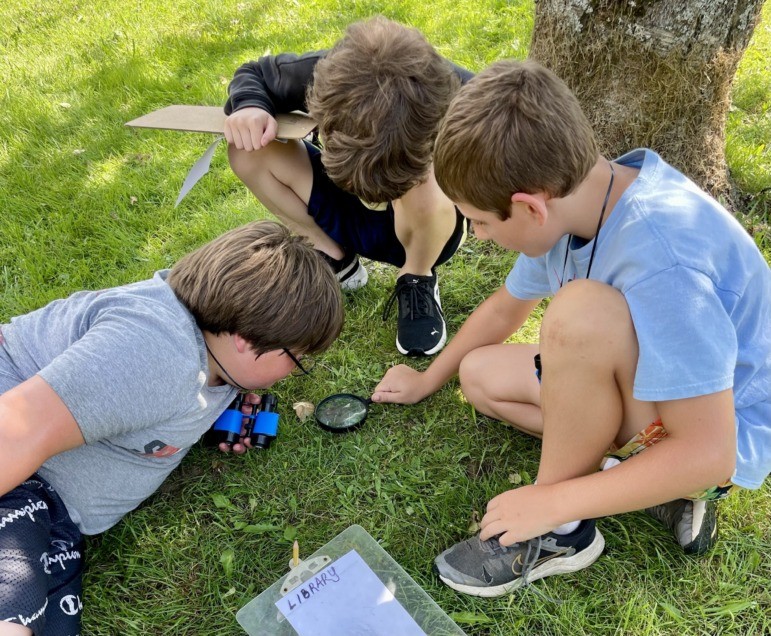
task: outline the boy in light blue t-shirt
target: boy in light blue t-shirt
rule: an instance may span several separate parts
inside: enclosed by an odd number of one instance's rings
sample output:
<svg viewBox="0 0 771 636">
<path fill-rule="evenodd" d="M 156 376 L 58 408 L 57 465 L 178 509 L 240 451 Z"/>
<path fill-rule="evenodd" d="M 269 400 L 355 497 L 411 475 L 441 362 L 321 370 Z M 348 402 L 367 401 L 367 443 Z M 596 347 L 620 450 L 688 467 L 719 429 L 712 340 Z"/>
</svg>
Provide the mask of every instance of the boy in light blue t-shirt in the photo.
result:
<svg viewBox="0 0 771 636">
<path fill-rule="evenodd" d="M 430 395 L 458 371 L 464 393 L 479 411 L 543 439 L 537 483 L 502 493 L 489 502 L 480 534 L 445 551 L 435 560 L 440 579 L 458 591 L 480 596 L 497 596 L 536 579 L 587 567 L 599 557 L 605 545 L 593 519 L 644 508 L 670 527 L 686 552 L 701 553 L 716 539 L 715 502 L 737 487 L 759 489 L 771 470 L 771 270 L 751 238 L 726 210 L 651 150 L 636 150 L 610 162 L 599 154 L 594 135 L 574 96 L 554 74 L 533 62 L 502 61 L 490 67 L 462 89 L 450 107 L 437 139 L 434 156 L 437 182 L 474 226 L 476 235 L 522 253 L 503 286 L 475 310 L 446 349 L 423 374 L 403 365 L 391 369 L 375 390 L 373 401 L 411 403 Z M 539 344 L 502 344 L 526 319 L 542 298 L 554 296 L 543 317 Z"/>
</svg>

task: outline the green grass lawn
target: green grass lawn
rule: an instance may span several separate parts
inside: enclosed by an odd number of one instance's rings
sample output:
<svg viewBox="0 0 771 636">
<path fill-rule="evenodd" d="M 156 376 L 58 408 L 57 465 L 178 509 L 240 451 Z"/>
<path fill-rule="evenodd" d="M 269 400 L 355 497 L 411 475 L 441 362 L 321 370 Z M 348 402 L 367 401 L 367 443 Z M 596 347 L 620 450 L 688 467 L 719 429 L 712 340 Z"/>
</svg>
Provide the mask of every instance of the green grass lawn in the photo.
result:
<svg viewBox="0 0 771 636">
<path fill-rule="evenodd" d="M 342 336 L 308 378 L 287 380 L 276 387 L 282 416 L 280 436 L 268 451 L 236 459 L 197 447 L 156 495 L 109 532 L 88 542 L 83 634 L 240 634 L 234 612 L 284 573 L 295 537 L 307 555 L 351 524 L 360 523 L 469 634 L 771 634 L 771 488 L 738 494 L 723 504 L 719 547 L 704 558 L 686 558 L 669 535 L 641 513 L 601 520 L 607 553 L 591 569 L 537 583 L 558 605 L 527 590 L 491 601 L 464 597 L 440 585 L 430 570 L 435 554 L 467 535 L 472 513 L 514 482 L 530 483 L 537 472 L 538 442 L 474 413 L 453 382 L 424 403 L 409 407 L 374 406 L 365 427 L 347 436 L 334 436 L 294 416 L 291 403 L 345 391 L 367 395 L 388 367 L 403 361 L 394 348 L 394 325 L 379 320 L 395 272 L 373 265 L 368 287 L 346 297 L 347 323 Z M 220 148 L 209 174 L 177 209 L 173 205 L 186 172 L 211 140 L 207 135 L 126 129 L 124 122 L 171 103 L 220 105 L 235 67 L 266 52 L 301 51 L 332 45 L 350 21 L 379 13 L 419 27 L 444 55 L 475 71 L 501 57 L 525 57 L 533 22 L 533 3 L 518 0 L 356 1 L 312 0 L 288 2 L 118 0 L 41 2 L 8 0 L 0 6 L 0 282 L 0 322 L 79 289 L 107 287 L 145 278 L 222 231 L 267 214 L 232 174 Z M 771 171 L 771 4 L 767 4 L 753 44 L 740 68 L 728 124 L 727 153 L 733 176 L 746 197 L 745 221 L 771 260 L 767 238 Z M 514 258 L 496 247 L 471 240 L 441 273 L 444 306 L 452 334 L 473 308 L 501 283 Z M 536 340 L 538 323 L 534 319 L 516 337 L 524 341 Z"/>
</svg>

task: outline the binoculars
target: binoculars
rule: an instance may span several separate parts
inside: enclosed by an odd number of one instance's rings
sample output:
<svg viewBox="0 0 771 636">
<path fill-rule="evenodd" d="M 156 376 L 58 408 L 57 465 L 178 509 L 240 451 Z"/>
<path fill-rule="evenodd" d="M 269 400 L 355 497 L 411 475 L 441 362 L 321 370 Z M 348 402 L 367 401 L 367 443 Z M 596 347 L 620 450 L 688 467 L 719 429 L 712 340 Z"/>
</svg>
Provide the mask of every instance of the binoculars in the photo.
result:
<svg viewBox="0 0 771 636">
<path fill-rule="evenodd" d="M 245 394 L 239 394 L 227 410 L 223 412 L 214 424 L 211 430 L 211 439 L 214 444 L 226 443 L 230 446 L 240 440 L 243 422 L 245 418 L 249 419 L 245 427 L 245 437 L 251 437 L 252 447 L 260 449 L 268 449 L 271 442 L 277 435 L 279 415 L 277 411 L 278 401 L 276 396 L 268 393 L 261 396 L 260 404 L 251 404 L 251 413 L 242 413 L 242 407 L 244 403 Z"/>
</svg>

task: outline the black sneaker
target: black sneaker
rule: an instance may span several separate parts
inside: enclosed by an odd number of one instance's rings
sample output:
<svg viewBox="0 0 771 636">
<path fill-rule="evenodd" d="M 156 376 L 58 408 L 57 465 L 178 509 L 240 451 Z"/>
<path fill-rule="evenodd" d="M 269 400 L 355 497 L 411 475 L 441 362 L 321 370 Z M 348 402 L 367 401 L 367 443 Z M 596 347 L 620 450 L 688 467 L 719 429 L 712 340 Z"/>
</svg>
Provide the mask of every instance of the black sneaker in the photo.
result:
<svg viewBox="0 0 771 636">
<path fill-rule="evenodd" d="M 434 568 L 443 582 L 457 591 L 478 597 L 497 597 L 547 576 L 577 571 L 587 567 L 599 558 L 604 548 L 604 539 L 595 526 L 594 520 L 582 521 L 574 532 L 564 535 L 550 533 L 503 548 L 496 538 L 481 542 L 478 535 L 455 545 L 438 556 L 435 560 Z"/>
<path fill-rule="evenodd" d="M 383 320 L 387 319 L 394 302 L 398 298 L 398 316 L 396 346 L 403 355 L 433 355 L 442 349 L 446 341 L 446 325 L 442 313 L 439 295 L 437 274 L 433 273 L 430 277 L 410 274 L 405 274 L 397 278 L 395 290 L 386 304 L 383 314 Z"/>
<path fill-rule="evenodd" d="M 717 538 L 717 518 L 716 505 L 714 501 L 678 499 L 673 501 L 646 509 L 645 512 L 652 516 L 673 532 L 679 544 L 686 553 L 697 555 L 705 553 L 713 546 Z"/>
<path fill-rule="evenodd" d="M 354 254 L 347 255 L 339 260 L 334 259 L 322 252 L 320 252 L 324 258 L 332 268 L 342 289 L 348 291 L 353 291 L 365 286 L 368 280 L 368 273 L 366 269 L 360 262 L 358 255 Z"/>
</svg>

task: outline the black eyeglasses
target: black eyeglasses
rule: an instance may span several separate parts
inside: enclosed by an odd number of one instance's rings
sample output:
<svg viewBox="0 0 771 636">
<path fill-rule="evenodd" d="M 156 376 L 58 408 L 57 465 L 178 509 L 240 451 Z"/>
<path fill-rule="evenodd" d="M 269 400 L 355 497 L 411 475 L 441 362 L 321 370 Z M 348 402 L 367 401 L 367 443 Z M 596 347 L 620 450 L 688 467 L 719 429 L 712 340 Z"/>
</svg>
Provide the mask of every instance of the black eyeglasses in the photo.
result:
<svg viewBox="0 0 771 636">
<path fill-rule="evenodd" d="M 299 358 L 294 355 L 287 348 L 283 348 L 284 353 L 295 363 L 296 367 L 291 373 L 291 375 L 296 377 L 305 375 L 309 375 L 315 364 L 315 359 L 305 355 L 300 356 Z M 304 364 L 300 362 L 301 360 L 305 363 Z"/>
</svg>

